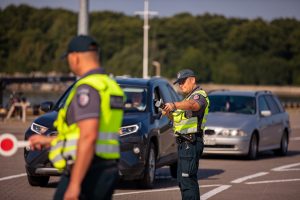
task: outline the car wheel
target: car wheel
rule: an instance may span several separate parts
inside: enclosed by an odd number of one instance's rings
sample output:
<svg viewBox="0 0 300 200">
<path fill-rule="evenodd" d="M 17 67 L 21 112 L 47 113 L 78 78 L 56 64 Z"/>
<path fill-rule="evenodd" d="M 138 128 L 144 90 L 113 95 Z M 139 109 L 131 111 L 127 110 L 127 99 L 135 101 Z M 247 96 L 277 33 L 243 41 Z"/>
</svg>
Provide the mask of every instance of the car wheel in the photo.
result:
<svg viewBox="0 0 300 200">
<path fill-rule="evenodd" d="M 258 150 L 258 139 L 256 134 L 252 134 L 249 146 L 249 149 L 247 157 L 250 160 L 255 160 L 257 158 Z"/>
<path fill-rule="evenodd" d="M 154 183 L 155 179 L 156 161 L 156 154 L 155 147 L 153 143 L 151 143 L 150 146 L 148 154 L 148 156 L 146 164 L 144 176 L 142 180 L 140 182 L 140 186 L 143 188 L 149 188 L 147 189 L 153 188 Z"/>
<path fill-rule="evenodd" d="M 176 180 L 177 176 L 177 162 L 171 165 L 170 166 L 170 173 L 173 179 L 174 177 Z"/>
<path fill-rule="evenodd" d="M 43 187 L 47 185 L 49 180 L 50 176 L 32 176 L 27 174 L 27 178 L 30 185 L 33 186 L 39 186 Z"/>
<path fill-rule="evenodd" d="M 275 155 L 282 156 L 283 156 L 287 155 L 288 149 L 288 136 L 286 132 L 284 132 L 281 139 L 280 148 L 275 150 L 274 151 Z"/>
</svg>

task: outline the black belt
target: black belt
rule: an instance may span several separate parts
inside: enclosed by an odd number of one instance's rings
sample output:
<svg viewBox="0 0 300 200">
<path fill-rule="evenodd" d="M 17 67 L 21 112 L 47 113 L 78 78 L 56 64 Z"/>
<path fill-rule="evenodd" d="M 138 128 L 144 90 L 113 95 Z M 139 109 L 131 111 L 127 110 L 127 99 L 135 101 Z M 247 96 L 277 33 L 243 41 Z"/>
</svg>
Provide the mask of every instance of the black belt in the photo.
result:
<svg viewBox="0 0 300 200">
<path fill-rule="evenodd" d="M 194 133 L 196 137 L 204 138 L 203 137 L 203 131 L 199 132 Z"/>
<path fill-rule="evenodd" d="M 184 134 L 190 136 L 195 135 L 197 137 L 203 138 L 203 131 L 199 131 L 201 132 L 198 132 L 186 134 Z"/>
</svg>

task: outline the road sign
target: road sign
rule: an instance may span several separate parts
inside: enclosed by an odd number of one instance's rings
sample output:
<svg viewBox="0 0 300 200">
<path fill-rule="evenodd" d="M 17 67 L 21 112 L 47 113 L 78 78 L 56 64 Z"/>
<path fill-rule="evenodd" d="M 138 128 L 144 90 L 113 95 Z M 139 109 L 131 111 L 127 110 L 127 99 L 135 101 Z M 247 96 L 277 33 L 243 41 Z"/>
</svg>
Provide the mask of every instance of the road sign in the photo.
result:
<svg viewBox="0 0 300 200">
<path fill-rule="evenodd" d="M 30 146 L 28 141 L 18 141 L 16 137 L 13 135 L 9 133 L 5 133 L 1 135 L 0 136 L 0 155 L 5 156 L 11 156 L 17 152 L 18 148 L 30 147 L 28 146 Z"/>
</svg>

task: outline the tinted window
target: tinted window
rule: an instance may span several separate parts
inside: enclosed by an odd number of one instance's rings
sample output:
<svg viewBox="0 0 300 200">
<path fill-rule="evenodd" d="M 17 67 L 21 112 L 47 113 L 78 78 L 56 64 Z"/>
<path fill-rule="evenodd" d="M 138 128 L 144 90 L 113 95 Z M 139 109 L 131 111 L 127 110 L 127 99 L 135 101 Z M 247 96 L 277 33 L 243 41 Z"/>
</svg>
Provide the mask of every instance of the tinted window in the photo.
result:
<svg viewBox="0 0 300 200">
<path fill-rule="evenodd" d="M 167 89 L 167 84 L 165 83 L 163 83 L 159 85 L 161 95 L 164 103 L 171 102 L 173 102 L 173 100 L 171 96 L 168 87 Z"/>
<path fill-rule="evenodd" d="M 259 96 L 258 102 L 259 104 L 259 111 L 268 110 L 270 110 L 270 108 L 269 108 L 265 98 L 263 97 L 265 96 Z"/>
<path fill-rule="evenodd" d="M 64 106 L 66 100 L 70 92 L 73 87 L 73 85 L 76 83 L 73 83 L 65 92 L 60 98 L 55 105 L 53 109 L 54 110 L 58 111 L 60 109 Z"/>
<path fill-rule="evenodd" d="M 277 104 L 274 99 L 273 99 L 271 95 L 266 95 L 265 98 L 266 96 L 267 103 L 269 106 L 271 110 L 272 114 L 275 114 L 280 112 L 280 110 Z"/>
<path fill-rule="evenodd" d="M 170 85 L 167 85 L 168 88 L 170 93 L 171 93 L 171 95 L 173 102 L 175 102 L 180 101 L 180 100 L 177 94 L 174 90 Z"/>
<path fill-rule="evenodd" d="M 272 96 L 277 104 L 277 105 L 279 108 L 280 112 L 284 112 L 285 111 L 281 103 L 281 101 L 276 97 L 278 96 Z"/>
<path fill-rule="evenodd" d="M 209 95 L 210 104 L 210 108 L 209 111 L 212 112 L 229 112 L 233 113 L 250 114 L 255 114 L 256 112 L 256 105 L 255 98 L 253 97 L 246 96 L 226 95 Z"/>
</svg>

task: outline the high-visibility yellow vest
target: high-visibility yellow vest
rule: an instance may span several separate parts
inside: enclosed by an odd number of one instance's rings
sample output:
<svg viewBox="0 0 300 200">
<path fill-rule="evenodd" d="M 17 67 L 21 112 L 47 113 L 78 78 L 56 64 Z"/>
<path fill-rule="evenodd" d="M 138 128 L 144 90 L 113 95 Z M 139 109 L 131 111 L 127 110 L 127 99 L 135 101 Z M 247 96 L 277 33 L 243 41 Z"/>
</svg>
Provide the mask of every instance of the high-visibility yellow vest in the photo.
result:
<svg viewBox="0 0 300 200">
<path fill-rule="evenodd" d="M 186 134 L 195 133 L 199 130 L 197 130 L 198 126 L 198 118 L 196 117 L 186 118 L 185 115 L 185 111 L 180 109 L 177 109 L 176 111 L 172 113 L 173 117 L 173 127 L 174 133 Z M 205 97 L 207 104 L 201 124 L 201 129 L 204 130 L 207 116 L 209 108 L 209 100 L 207 95 L 205 91 L 203 90 L 195 90 L 191 95 L 186 98 L 186 100 L 189 100 L 192 95 L 195 94 L 199 94 Z"/>
<path fill-rule="evenodd" d="M 64 107 L 59 110 L 57 118 L 53 125 L 57 128 L 58 134 L 57 138 L 51 142 L 51 149 L 49 153 L 49 160 L 53 163 L 54 167 L 60 170 L 64 169 L 66 167 L 67 161 L 73 162 L 76 158 L 77 145 L 80 134 L 80 130 L 76 123 L 68 125 L 66 121 L 66 116 L 68 108 L 75 94 L 78 87 L 83 84 L 86 84 L 94 88 L 98 91 L 101 98 L 101 102 L 100 106 L 101 112 L 99 118 L 99 130 L 95 150 L 96 155 L 104 159 L 116 159 L 120 158 L 119 135 L 119 130 L 121 126 L 123 115 L 123 102 L 124 94 L 122 90 L 116 82 L 104 74 L 91 74 L 81 79 L 75 84 L 66 100 Z"/>
</svg>

